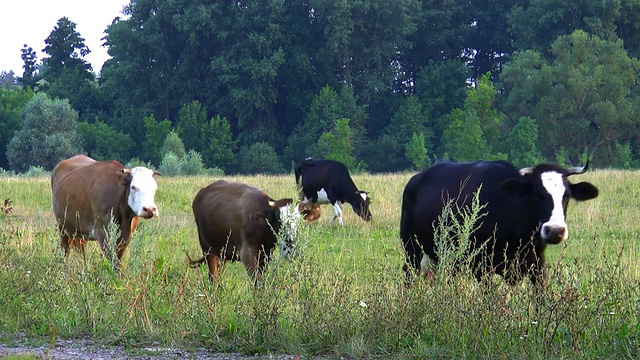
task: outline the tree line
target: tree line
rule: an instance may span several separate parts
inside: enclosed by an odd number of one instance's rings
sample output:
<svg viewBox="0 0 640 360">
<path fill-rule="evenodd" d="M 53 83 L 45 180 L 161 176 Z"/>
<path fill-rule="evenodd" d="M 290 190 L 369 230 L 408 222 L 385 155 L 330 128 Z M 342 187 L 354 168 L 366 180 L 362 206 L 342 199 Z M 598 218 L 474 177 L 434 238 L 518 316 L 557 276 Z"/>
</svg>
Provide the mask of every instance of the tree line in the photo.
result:
<svg viewBox="0 0 640 360">
<path fill-rule="evenodd" d="M 421 168 L 436 160 L 506 159 L 524 167 L 543 160 L 576 165 L 593 152 L 592 164 L 602 167 L 640 168 L 640 145 L 638 141 L 640 26 L 640 0 L 579 1 L 539 0 L 506 1 L 416 0 L 240 1 L 132 0 L 122 14 L 105 29 L 104 42 L 111 56 L 98 76 L 83 58 L 90 52 L 72 20 L 63 16 L 45 40 L 47 57 L 40 60 L 27 44 L 22 50 L 23 76 L 3 72 L 0 94 L 0 167 L 22 172 L 32 165 L 49 169 L 63 157 L 80 151 L 98 159 L 117 159 L 123 162 L 141 162 L 157 167 L 173 163 L 174 168 L 213 169 L 228 173 L 277 173 L 291 170 L 291 163 L 307 157 L 338 159 L 354 170 L 382 172 Z"/>
</svg>

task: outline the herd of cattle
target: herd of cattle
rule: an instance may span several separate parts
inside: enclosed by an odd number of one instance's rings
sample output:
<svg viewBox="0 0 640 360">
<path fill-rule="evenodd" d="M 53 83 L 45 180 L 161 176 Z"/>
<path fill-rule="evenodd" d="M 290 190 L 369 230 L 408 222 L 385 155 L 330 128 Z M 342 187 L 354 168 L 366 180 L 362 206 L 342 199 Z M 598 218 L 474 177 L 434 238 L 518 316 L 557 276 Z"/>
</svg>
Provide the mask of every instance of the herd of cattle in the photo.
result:
<svg viewBox="0 0 640 360">
<path fill-rule="evenodd" d="M 565 219 L 569 198 L 582 201 L 598 197 L 598 188 L 587 182 L 573 184 L 568 181 L 568 176 L 584 173 L 588 166 L 567 169 L 553 164 L 542 164 L 532 168 L 518 169 L 505 161 L 483 161 L 464 163 L 441 161 L 413 176 L 403 190 L 400 226 L 400 235 L 406 254 L 405 272 L 408 280 L 415 271 L 433 280 L 435 265 L 438 261 L 438 237 L 445 237 L 446 241 L 456 242 L 455 233 L 438 233 L 437 224 L 444 209 L 453 209 L 453 216 L 460 217 L 462 212 L 471 208 L 475 193 L 483 209 L 469 240 L 473 271 L 477 278 L 493 273 L 501 275 L 511 284 L 528 275 L 535 284 L 543 277 L 544 253 L 547 244 L 556 244 L 567 239 L 568 231 Z M 371 220 L 369 194 L 357 188 L 344 165 L 336 161 L 306 159 L 295 165 L 295 181 L 300 194 L 297 204 L 290 198 L 276 200 L 260 189 L 240 182 L 219 180 L 201 189 L 194 198 L 192 206 L 203 257 L 190 262 L 192 266 L 207 264 L 212 282 L 218 277 L 220 265 L 225 261 L 241 261 L 257 285 L 265 266 L 278 242 L 291 246 L 295 241 L 296 226 L 301 216 L 307 221 L 316 220 L 320 215 L 320 204 L 330 204 L 335 212 L 332 218 L 342 224 L 342 203 L 349 203 L 356 214 L 366 221 Z M 82 154 L 62 161 L 52 171 L 51 180 L 53 208 L 61 238 L 61 244 L 67 258 L 71 246 L 78 247 L 84 255 L 86 240 L 97 240 L 106 256 L 110 253 L 110 236 L 108 226 L 112 220 L 118 226 L 115 250 L 114 269 L 119 270 L 122 258 L 140 218 L 148 219 L 160 214 L 154 198 L 158 186 L 155 180 L 159 173 L 144 167 L 127 168 L 117 161 L 96 161 Z M 291 247 L 283 246 L 283 256 L 289 255 Z"/>
</svg>

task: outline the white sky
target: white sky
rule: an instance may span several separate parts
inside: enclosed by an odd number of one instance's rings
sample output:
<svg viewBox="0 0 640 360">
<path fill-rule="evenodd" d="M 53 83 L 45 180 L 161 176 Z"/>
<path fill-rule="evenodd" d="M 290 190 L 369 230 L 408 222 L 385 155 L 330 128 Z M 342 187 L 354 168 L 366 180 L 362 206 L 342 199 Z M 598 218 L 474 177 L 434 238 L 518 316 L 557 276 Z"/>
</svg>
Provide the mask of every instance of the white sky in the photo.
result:
<svg viewBox="0 0 640 360">
<path fill-rule="evenodd" d="M 18 77 L 23 75 L 23 62 L 21 58 L 21 50 L 25 43 L 37 53 L 38 63 L 47 55 L 40 51 L 46 46 L 44 41 L 50 35 L 60 18 L 65 16 L 76 25 L 76 30 L 84 40 L 91 53 L 83 58 L 91 64 L 94 72 L 99 73 L 104 62 L 109 58 L 106 47 L 102 47 L 104 32 L 113 19 L 118 16 L 123 17 L 121 12 L 125 5 L 129 5 L 129 0 L 0 0 L 0 72 L 13 70 Z"/>
</svg>

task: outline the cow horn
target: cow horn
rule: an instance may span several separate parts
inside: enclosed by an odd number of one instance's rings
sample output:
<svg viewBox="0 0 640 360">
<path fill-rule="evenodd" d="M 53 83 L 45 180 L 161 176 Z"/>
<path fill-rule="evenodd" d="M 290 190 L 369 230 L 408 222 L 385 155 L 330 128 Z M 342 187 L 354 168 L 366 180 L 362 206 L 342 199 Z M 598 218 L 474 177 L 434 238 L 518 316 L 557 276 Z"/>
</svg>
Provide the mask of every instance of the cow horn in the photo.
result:
<svg viewBox="0 0 640 360">
<path fill-rule="evenodd" d="M 519 174 L 522 176 L 530 174 L 533 172 L 533 168 L 531 167 L 527 167 L 519 170 Z"/>
<path fill-rule="evenodd" d="M 581 174 L 586 172 L 588 168 L 589 163 L 589 159 L 588 158 L 584 166 L 580 167 L 572 167 L 567 169 L 567 176 L 573 175 L 576 174 Z"/>
</svg>

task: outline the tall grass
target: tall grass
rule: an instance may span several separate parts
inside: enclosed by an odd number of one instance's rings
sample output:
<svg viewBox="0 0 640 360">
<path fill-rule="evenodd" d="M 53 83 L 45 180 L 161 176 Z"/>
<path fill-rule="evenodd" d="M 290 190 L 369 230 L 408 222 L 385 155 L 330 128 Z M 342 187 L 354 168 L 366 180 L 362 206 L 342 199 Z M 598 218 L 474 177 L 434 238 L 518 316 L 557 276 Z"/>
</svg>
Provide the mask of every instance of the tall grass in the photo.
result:
<svg viewBox="0 0 640 360">
<path fill-rule="evenodd" d="M 0 177 L 0 200 L 11 199 L 12 212 L 0 215 L 0 336 L 4 342 L 26 339 L 40 343 L 63 338 L 90 337 L 96 342 L 134 347 L 152 343 L 181 347 L 205 347 L 214 351 L 230 351 L 251 354 L 277 353 L 390 358 L 638 358 L 640 251 L 636 243 L 640 235 L 637 205 L 640 189 L 637 185 L 638 172 L 593 171 L 571 180 L 590 181 L 601 188 L 600 198 L 584 203 L 571 202 L 568 213 L 569 239 L 565 244 L 549 247 L 546 254 L 550 268 L 548 286 L 543 292 L 525 281 L 512 288 L 498 277 L 481 284 L 469 276 L 459 275 L 442 282 L 417 281 L 410 287 L 404 287 L 404 255 L 398 230 L 402 189 L 412 174 L 358 175 L 353 177 L 360 189 L 371 192 L 373 220 L 365 223 L 346 205 L 344 209 L 345 226 L 327 222 L 333 210 L 325 206 L 320 221 L 299 226 L 298 256 L 288 262 L 275 255 L 266 272 L 262 286 L 255 290 L 241 263 L 227 263 L 217 283 L 210 284 L 205 268 L 190 269 L 187 258 L 201 255 L 190 205 L 198 190 L 217 179 L 212 177 L 160 177 L 156 201 L 160 208 L 160 218 L 141 221 L 125 257 L 121 276 L 116 275 L 95 241 L 87 244 L 87 264 L 75 253 L 65 262 L 52 212 L 49 182 L 46 178 Z M 296 197 L 293 176 L 232 177 L 263 189 L 275 198 Z"/>
</svg>

